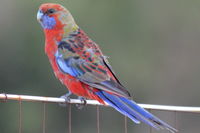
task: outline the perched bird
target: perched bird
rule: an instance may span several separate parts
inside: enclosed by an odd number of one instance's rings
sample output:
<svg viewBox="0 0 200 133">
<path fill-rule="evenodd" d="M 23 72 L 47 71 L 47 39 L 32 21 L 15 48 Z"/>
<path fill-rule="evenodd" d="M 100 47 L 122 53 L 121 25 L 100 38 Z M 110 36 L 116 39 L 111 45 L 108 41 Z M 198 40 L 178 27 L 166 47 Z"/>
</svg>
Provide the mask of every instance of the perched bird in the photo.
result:
<svg viewBox="0 0 200 133">
<path fill-rule="evenodd" d="M 69 93 L 65 95 L 67 99 L 70 95 L 72 93 L 83 98 L 94 99 L 98 101 L 103 104 L 107 103 L 112 107 L 124 115 L 128 117 L 133 121 L 137 123 L 143 122 L 157 129 L 166 129 L 172 132 L 177 132 L 177 130 L 153 115 L 138 105 L 131 99 L 131 95 L 127 90 L 120 82 L 117 78 L 108 61 L 101 51 L 98 45 L 88 37 L 86 33 L 76 24 L 71 14 L 66 8 L 61 5 L 52 3 L 45 3 L 40 6 L 37 15 L 37 19 L 41 25 L 44 31 L 45 35 L 45 51 L 47 55 L 52 66 L 54 72 L 57 78 L 69 89 Z"/>
</svg>

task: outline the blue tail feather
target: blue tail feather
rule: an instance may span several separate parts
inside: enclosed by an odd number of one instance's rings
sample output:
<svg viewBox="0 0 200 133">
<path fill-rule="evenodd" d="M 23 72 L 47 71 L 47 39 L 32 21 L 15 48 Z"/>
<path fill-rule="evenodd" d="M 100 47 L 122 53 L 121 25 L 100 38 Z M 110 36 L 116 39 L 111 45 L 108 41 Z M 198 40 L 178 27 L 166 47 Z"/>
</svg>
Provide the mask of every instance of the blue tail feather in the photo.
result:
<svg viewBox="0 0 200 133">
<path fill-rule="evenodd" d="M 140 121 L 136 119 L 136 118 L 125 111 L 124 110 L 120 110 L 122 109 L 116 105 L 116 103 L 108 99 L 103 93 L 99 91 L 99 92 L 96 93 L 98 96 L 111 106 L 115 108 L 116 110 L 125 115 L 135 122 L 135 123 L 139 124 L 140 122 Z"/>
<path fill-rule="evenodd" d="M 128 117 L 136 123 L 138 124 L 141 121 L 157 129 L 163 129 L 163 128 L 167 129 L 172 132 L 177 132 L 177 130 L 161 120 L 153 115 L 154 114 L 149 113 L 149 112 L 138 105 L 133 101 L 126 98 L 114 95 L 112 95 L 108 93 L 103 91 L 98 91 L 100 92 L 96 92 L 97 95 L 111 106 L 121 113 Z"/>
</svg>

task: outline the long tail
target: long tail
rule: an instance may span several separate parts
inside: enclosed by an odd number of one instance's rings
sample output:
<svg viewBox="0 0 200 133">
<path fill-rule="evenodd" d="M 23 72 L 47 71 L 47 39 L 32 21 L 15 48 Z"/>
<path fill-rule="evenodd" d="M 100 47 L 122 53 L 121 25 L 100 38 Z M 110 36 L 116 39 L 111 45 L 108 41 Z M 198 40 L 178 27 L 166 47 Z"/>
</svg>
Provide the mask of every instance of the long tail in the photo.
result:
<svg viewBox="0 0 200 133">
<path fill-rule="evenodd" d="M 140 122 L 141 121 L 159 130 L 160 129 L 166 129 L 172 132 L 173 133 L 177 132 L 177 130 L 161 120 L 153 115 L 154 114 L 149 113 L 149 112 L 138 105 L 133 101 L 126 98 L 113 95 L 112 95 L 108 93 L 103 91 L 98 91 L 100 92 L 96 92 L 97 95 L 107 103 L 121 113 L 128 117 L 136 123 L 139 124 Z"/>
</svg>

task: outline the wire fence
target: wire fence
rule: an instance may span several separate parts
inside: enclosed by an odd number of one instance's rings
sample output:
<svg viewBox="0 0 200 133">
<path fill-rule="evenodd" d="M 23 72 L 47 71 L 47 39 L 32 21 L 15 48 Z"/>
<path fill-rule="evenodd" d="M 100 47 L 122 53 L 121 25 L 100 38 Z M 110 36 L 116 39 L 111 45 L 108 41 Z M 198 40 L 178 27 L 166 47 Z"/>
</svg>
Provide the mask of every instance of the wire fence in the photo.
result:
<svg viewBox="0 0 200 133">
<path fill-rule="evenodd" d="M 6 94 L 0 94 L 0 100 L 4 102 L 6 102 L 9 100 L 14 100 L 19 102 L 19 128 L 18 133 L 22 133 L 22 109 L 22 101 L 37 102 L 42 102 L 43 104 L 43 114 L 42 129 L 42 133 L 46 133 L 46 104 L 49 103 L 57 103 L 68 104 L 68 133 L 72 133 L 72 104 L 84 104 L 84 102 L 78 99 L 70 99 L 69 103 L 64 100 L 66 99 L 60 98 L 51 97 L 33 96 L 24 95 Z M 142 107 L 149 110 L 151 112 L 152 110 L 156 110 L 173 112 L 174 114 L 174 127 L 177 128 L 177 113 L 180 112 L 200 113 L 200 107 L 196 107 L 176 106 L 161 105 L 143 104 L 138 104 Z M 87 101 L 87 105 L 92 105 L 96 106 L 96 127 L 97 133 L 100 133 L 100 111 L 99 107 L 101 106 L 105 106 L 110 107 L 107 105 L 103 105 L 98 102 L 99 101 L 91 100 L 85 100 Z M 128 117 L 124 117 L 124 133 L 128 133 L 127 118 Z M 150 128 L 149 133 L 152 133 L 152 128 Z"/>
</svg>

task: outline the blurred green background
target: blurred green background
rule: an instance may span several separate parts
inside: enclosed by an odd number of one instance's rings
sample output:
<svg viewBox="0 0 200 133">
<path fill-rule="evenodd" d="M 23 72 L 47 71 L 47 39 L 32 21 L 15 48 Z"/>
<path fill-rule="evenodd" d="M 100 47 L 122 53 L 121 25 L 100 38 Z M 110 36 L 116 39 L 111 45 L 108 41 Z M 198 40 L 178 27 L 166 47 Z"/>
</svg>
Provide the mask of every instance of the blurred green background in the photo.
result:
<svg viewBox="0 0 200 133">
<path fill-rule="evenodd" d="M 68 91 L 55 77 L 51 68 L 48 60 L 44 52 L 44 35 L 41 27 L 36 20 L 36 15 L 39 5 L 46 2 L 57 2 L 63 5 L 69 9 L 74 17 L 77 23 L 93 40 L 99 44 L 104 54 L 110 57 L 109 61 L 113 67 L 122 83 L 127 87 L 137 102 L 142 103 L 192 106 L 200 106 L 200 99 L 199 95 L 200 91 L 200 51 L 200 0 L 191 0 L 189 1 L 183 0 L 117 0 L 18 0 L 1 0 L 0 7 L 0 91 L 8 93 L 59 97 Z M 43 103 L 22 102 L 22 127 L 24 133 L 42 133 L 42 121 Z M 72 133 L 91 133 L 96 132 L 96 111 L 94 106 L 88 106 L 82 110 L 79 110 L 73 106 L 72 121 Z M 10 101 L 5 103 L 0 103 L 0 133 L 14 133 L 18 132 L 18 125 L 19 117 L 18 102 L 14 101 Z M 56 104 L 47 104 L 47 124 L 46 122 L 47 133 L 64 133 L 68 131 L 67 122 L 67 109 L 61 107 Z M 117 112 L 110 108 L 100 107 L 100 123 L 101 133 L 122 133 L 124 130 L 124 117 Z M 199 133 L 200 116 L 198 114 L 184 113 L 177 113 L 177 125 L 181 133 Z M 128 132 L 134 132 L 141 133 L 150 131 L 150 128 L 144 124 L 137 125 L 128 120 Z M 175 113 L 171 112 L 155 111 L 151 111 L 162 119 L 175 126 L 174 118 Z M 152 131 L 156 133 L 168 133 L 168 131 Z"/>
</svg>

